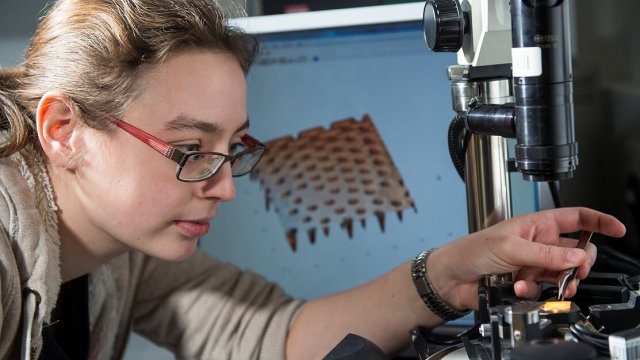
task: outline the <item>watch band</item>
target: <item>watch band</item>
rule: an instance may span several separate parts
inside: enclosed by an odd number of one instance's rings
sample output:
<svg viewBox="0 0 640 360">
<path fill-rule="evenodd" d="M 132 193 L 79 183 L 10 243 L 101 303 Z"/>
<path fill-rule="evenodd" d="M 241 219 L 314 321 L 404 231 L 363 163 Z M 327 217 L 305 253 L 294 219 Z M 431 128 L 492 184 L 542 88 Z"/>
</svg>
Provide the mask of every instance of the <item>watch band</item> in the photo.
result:
<svg viewBox="0 0 640 360">
<path fill-rule="evenodd" d="M 437 249 L 434 248 L 421 253 L 412 260 L 411 272 L 413 281 L 418 293 L 428 308 L 436 315 L 446 321 L 454 320 L 466 315 L 469 311 L 460 312 L 448 305 L 434 290 L 429 279 L 427 271 L 427 261 L 429 256 Z"/>
</svg>

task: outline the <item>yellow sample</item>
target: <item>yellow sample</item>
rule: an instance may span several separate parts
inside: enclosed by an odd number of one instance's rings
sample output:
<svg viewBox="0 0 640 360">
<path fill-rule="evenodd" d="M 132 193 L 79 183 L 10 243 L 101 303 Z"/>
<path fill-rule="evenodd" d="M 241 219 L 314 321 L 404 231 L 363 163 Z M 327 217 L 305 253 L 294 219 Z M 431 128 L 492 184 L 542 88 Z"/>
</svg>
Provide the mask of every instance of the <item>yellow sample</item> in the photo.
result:
<svg viewBox="0 0 640 360">
<path fill-rule="evenodd" d="M 567 312 L 570 310 L 571 306 L 571 301 L 548 301 L 544 303 L 539 307 L 544 311 L 552 312 L 554 313 L 563 312 Z"/>
</svg>

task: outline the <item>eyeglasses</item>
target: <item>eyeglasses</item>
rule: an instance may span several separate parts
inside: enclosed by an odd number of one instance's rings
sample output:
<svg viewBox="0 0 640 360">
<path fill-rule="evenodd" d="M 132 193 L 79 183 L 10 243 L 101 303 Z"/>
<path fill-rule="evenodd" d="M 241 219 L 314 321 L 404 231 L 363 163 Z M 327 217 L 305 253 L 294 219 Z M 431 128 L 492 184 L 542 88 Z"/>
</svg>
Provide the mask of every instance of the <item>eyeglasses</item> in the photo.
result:
<svg viewBox="0 0 640 360">
<path fill-rule="evenodd" d="M 237 177 L 247 174 L 256 166 L 264 153 L 266 146 L 256 139 L 247 134 L 242 135 L 240 147 L 234 154 L 228 155 L 216 152 L 182 151 L 172 146 L 150 134 L 122 120 L 109 115 L 104 115 L 105 118 L 126 132 L 137 138 L 167 158 L 178 164 L 176 172 L 176 178 L 181 181 L 186 182 L 197 182 L 206 180 L 216 175 L 224 163 L 228 161 L 231 165 L 232 171 L 232 176 Z"/>
</svg>

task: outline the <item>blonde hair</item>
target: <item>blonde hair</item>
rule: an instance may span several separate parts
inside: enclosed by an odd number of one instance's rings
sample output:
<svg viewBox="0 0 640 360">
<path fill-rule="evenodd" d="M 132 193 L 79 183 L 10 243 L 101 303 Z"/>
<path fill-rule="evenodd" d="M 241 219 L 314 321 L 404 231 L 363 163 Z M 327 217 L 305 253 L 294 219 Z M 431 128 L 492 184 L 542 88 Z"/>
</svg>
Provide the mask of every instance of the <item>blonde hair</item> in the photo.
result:
<svg viewBox="0 0 640 360">
<path fill-rule="evenodd" d="M 101 113 L 120 115 L 141 90 L 138 81 L 141 75 L 174 53 L 194 49 L 200 49 L 228 53 L 235 57 L 246 73 L 258 50 L 255 38 L 227 25 L 227 15 L 219 4 L 212 0 L 58 0 L 45 12 L 27 49 L 23 64 L 19 68 L 0 71 L 0 129 L 9 134 L 0 146 L 0 157 L 8 156 L 30 144 L 36 145 L 35 112 L 40 97 L 48 91 L 55 90 L 62 91 L 72 100 L 74 109 L 88 126 L 98 129 L 111 127 L 97 115 Z"/>
</svg>

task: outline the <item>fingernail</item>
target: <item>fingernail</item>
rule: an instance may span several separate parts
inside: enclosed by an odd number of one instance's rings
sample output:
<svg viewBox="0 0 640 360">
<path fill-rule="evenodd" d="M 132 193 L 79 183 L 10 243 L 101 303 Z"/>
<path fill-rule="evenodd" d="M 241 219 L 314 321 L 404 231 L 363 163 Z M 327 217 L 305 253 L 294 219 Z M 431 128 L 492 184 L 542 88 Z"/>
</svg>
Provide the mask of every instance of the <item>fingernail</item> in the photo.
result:
<svg viewBox="0 0 640 360">
<path fill-rule="evenodd" d="M 573 263 L 577 263 L 581 258 L 582 254 L 581 253 L 582 251 L 578 249 L 568 249 L 567 254 L 567 261 L 573 264 Z"/>
</svg>

